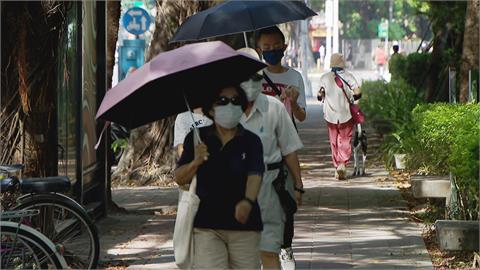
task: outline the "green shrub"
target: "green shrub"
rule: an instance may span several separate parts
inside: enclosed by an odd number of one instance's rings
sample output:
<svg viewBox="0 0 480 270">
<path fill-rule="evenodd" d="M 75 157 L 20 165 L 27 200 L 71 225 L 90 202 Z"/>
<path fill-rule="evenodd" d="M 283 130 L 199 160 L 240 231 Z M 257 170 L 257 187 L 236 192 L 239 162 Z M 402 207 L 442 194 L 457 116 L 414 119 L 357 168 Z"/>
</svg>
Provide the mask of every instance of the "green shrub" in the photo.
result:
<svg viewBox="0 0 480 270">
<path fill-rule="evenodd" d="M 385 83 L 382 81 L 378 81 L 364 82 L 362 85 L 362 93 L 363 97 L 360 101 L 360 106 L 365 114 L 368 123 L 369 123 L 382 134 L 388 134 L 402 126 L 410 120 L 411 116 L 411 110 L 419 103 L 423 101 L 417 97 L 415 89 L 403 80 L 396 80 L 389 83 Z"/>
<path fill-rule="evenodd" d="M 469 110 L 465 116 L 464 123 L 472 123 L 472 130 L 462 129 L 458 130 L 451 148 L 451 152 L 447 162 L 451 172 L 454 175 L 455 183 L 459 192 L 458 200 L 461 201 L 459 215 L 457 218 L 474 220 L 478 219 L 479 208 L 478 204 L 479 200 L 478 196 L 479 184 L 478 176 L 479 172 L 479 157 L 480 149 L 479 145 L 480 131 L 480 107 L 477 105 L 476 111 L 470 112 Z"/>
<path fill-rule="evenodd" d="M 413 120 L 409 119 L 401 125 L 397 125 L 392 133 L 386 135 L 380 147 L 382 153 L 382 157 L 387 168 L 392 169 L 395 163 L 394 154 L 402 154 L 413 153 L 415 146 L 417 142 L 415 138 L 415 129 L 412 128 L 412 121 Z M 406 160 L 408 163 L 409 157 L 407 154 Z"/>
<path fill-rule="evenodd" d="M 431 56 L 430 54 L 422 53 L 413 53 L 406 56 L 399 54 L 394 55 L 389 62 L 389 71 L 392 75 L 392 81 L 401 80 L 405 80 L 409 84 L 415 88 L 418 96 L 424 96 L 425 91 L 426 87 L 426 80 L 430 66 L 429 61 L 430 63 Z"/>
<path fill-rule="evenodd" d="M 460 205 L 460 219 L 478 219 L 478 183 L 479 161 L 480 115 L 480 104 L 451 104 L 437 103 L 420 105 L 413 110 L 412 117 L 412 127 L 414 131 L 401 139 L 405 140 L 416 141 L 408 151 L 407 167 L 431 174 L 447 174 L 452 172 L 455 177 Z"/>
<path fill-rule="evenodd" d="M 389 62 L 389 71 L 392 75 L 391 79 L 394 80 L 405 79 L 406 75 L 405 73 L 406 67 L 406 61 L 407 61 L 405 56 L 401 54 L 396 54 L 391 57 L 391 58 Z"/>
<path fill-rule="evenodd" d="M 417 153 L 415 163 L 421 165 L 427 172 L 442 173 L 448 173 L 449 169 L 447 161 L 451 153 L 451 146 L 455 144 L 459 134 L 466 133 L 472 133 L 478 126 L 478 120 L 480 116 L 479 104 L 454 104 L 436 103 L 434 104 L 426 104 L 417 106 L 413 111 L 413 122 L 418 142 Z"/>
<path fill-rule="evenodd" d="M 424 92 L 425 87 L 426 89 L 426 80 L 430 64 L 431 55 L 426 53 L 411 53 L 406 58 L 403 75 L 407 83 L 411 85 L 416 89 L 419 94 Z"/>
<path fill-rule="evenodd" d="M 387 167 L 392 167 L 394 163 L 394 154 L 405 153 L 409 151 L 416 142 L 411 134 L 414 132 L 411 122 L 411 111 L 417 104 L 422 102 L 421 98 L 417 97 L 416 90 L 402 79 L 386 83 L 379 81 L 363 82 L 362 87 L 363 97 L 360 102 L 360 106 L 366 115 L 367 123 L 371 124 L 377 131 L 385 136 L 381 146 L 382 156 Z"/>
</svg>

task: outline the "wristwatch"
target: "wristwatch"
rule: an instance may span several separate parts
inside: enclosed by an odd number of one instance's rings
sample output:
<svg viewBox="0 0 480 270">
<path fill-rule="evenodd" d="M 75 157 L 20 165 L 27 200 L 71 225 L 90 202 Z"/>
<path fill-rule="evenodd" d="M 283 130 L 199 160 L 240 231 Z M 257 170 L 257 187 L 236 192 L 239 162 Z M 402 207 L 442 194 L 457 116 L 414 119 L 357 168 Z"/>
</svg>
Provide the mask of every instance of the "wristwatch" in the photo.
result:
<svg viewBox="0 0 480 270">
<path fill-rule="evenodd" d="M 248 202 L 253 207 L 255 205 L 255 201 L 252 200 L 246 197 L 245 197 L 241 200 L 244 200 Z"/>
<path fill-rule="evenodd" d="M 296 191 L 302 194 L 306 193 L 304 192 L 306 191 L 302 188 L 299 188 L 295 186 L 294 189 Z"/>
</svg>

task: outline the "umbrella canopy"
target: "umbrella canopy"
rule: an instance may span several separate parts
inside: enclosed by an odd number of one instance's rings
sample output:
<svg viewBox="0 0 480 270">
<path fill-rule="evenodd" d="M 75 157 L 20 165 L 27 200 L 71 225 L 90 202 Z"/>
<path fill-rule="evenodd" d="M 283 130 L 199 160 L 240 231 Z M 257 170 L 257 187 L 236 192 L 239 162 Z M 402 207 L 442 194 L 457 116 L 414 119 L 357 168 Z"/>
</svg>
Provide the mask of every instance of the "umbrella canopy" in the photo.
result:
<svg viewBox="0 0 480 270">
<path fill-rule="evenodd" d="M 189 17 L 179 28 L 170 42 L 191 41 L 237 33 L 252 31 L 263 28 L 286 22 L 305 19 L 317 14 L 300 1 L 272 0 L 268 1 L 260 0 L 229 0 L 206 10 L 197 13 Z"/>
<path fill-rule="evenodd" d="M 210 101 L 212 90 L 242 82 L 267 65 L 243 53 L 237 52 L 220 41 L 191 44 L 160 54 L 128 76 L 107 92 L 98 110 L 96 117 L 102 119 L 120 124 L 128 128 L 134 128 L 173 115 L 186 111 L 185 96 L 192 108 L 198 107 Z"/>
</svg>

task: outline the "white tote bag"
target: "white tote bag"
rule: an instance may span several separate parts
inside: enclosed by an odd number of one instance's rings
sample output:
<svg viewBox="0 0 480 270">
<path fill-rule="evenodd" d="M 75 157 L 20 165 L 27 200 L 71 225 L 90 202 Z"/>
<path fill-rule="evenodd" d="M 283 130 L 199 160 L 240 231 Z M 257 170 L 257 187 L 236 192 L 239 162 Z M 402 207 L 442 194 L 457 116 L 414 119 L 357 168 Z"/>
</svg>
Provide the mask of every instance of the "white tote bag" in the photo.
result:
<svg viewBox="0 0 480 270">
<path fill-rule="evenodd" d="M 180 269 L 191 269 L 193 262 L 193 223 L 199 206 L 200 200 L 196 193 L 196 176 L 194 176 L 188 191 L 179 188 L 179 201 L 178 205 L 173 238 L 173 242 L 175 262 Z"/>
<path fill-rule="evenodd" d="M 193 262 L 194 251 L 193 234 L 193 226 L 195 217 L 200 203 L 200 199 L 196 194 L 197 179 L 195 174 L 192 180 L 188 191 L 179 188 L 179 199 L 175 224 L 173 238 L 173 242 L 175 262 L 180 269 L 191 269 Z M 194 147 L 199 141 L 198 131 L 194 129 Z"/>
</svg>

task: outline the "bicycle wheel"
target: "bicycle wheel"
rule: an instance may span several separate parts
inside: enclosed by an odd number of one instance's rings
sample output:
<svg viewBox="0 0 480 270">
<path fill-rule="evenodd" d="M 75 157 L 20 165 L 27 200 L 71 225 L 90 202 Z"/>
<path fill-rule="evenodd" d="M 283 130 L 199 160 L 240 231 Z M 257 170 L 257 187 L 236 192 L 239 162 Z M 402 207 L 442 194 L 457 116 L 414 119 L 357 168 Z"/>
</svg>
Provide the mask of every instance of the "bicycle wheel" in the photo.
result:
<svg viewBox="0 0 480 270">
<path fill-rule="evenodd" d="M 71 199 L 62 195 L 53 194 L 35 194 L 20 199 L 19 203 L 15 206 L 14 210 L 38 209 L 41 214 L 27 218 L 28 225 L 38 230 L 50 239 L 58 246 L 63 249 L 63 255 L 69 267 L 73 269 L 93 269 L 97 266 L 100 250 L 97 230 L 95 225 L 86 212 L 80 205 Z"/>
<path fill-rule="evenodd" d="M 1 255 L 1 269 L 65 269 L 68 267 L 63 257 L 56 249 L 55 245 L 46 237 L 39 232 L 30 227 L 13 222 L 7 221 L 2 221 L 0 225 L 1 245 L 0 251 Z"/>
</svg>

